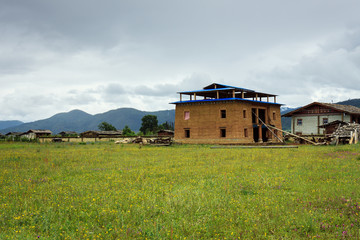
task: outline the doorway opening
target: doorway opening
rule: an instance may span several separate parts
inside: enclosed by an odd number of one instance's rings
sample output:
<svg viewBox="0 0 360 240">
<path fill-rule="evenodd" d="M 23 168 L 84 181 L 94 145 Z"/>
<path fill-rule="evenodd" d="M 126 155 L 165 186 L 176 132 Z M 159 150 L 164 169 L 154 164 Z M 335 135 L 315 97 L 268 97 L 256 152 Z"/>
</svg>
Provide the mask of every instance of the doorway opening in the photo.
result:
<svg viewBox="0 0 360 240">
<path fill-rule="evenodd" d="M 267 142 L 268 140 L 268 130 L 263 124 L 262 129 L 262 138 L 263 142 Z"/>
<path fill-rule="evenodd" d="M 254 126 L 253 129 L 253 136 L 254 142 L 258 142 L 259 140 L 259 127 L 258 126 Z"/>
</svg>

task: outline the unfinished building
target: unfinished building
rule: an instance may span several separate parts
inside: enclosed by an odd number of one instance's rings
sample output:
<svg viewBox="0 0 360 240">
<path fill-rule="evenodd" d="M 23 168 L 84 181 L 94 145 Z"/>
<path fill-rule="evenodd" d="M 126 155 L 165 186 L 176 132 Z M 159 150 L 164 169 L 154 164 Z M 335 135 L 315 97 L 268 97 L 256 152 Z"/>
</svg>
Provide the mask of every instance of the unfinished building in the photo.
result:
<svg viewBox="0 0 360 240">
<path fill-rule="evenodd" d="M 282 133 L 267 127 L 272 126 L 281 129 L 281 119 L 280 108 L 281 104 L 276 103 L 276 95 L 258 92 L 248 89 L 214 83 L 199 90 L 180 92 L 180 101 L 172 103 L 176 105 L 175 120 L 175 141 L 183 143 L 211 143 L 228 144 L 251 143 L 274 142 L 280 141 Z"/>
</svg>

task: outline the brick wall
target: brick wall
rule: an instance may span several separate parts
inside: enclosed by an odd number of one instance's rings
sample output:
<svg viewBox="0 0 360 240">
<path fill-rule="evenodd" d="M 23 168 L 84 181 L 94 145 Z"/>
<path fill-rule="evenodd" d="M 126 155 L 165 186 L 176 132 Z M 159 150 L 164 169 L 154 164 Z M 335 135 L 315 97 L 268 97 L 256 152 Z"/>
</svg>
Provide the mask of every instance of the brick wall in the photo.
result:
<svg viewBox="0 0 360 240">
<path fill-rule="evenodd" d="M 252 108 L 264 109 L 266 112 L 265 117 L 266 123 L 270 123 L 281 129 L 281 123 L 280 106 L 272 104 L 242 101 L 213 101 L 215 102 L 181 103 L 176 105 L 175 122 L 175 140 L 179 142 L 190 143 L 250 143 L 254 142 L 253 133 Z M 226 117 L 222 118 L 222 110 L 226 110 Z M 189 112 L 189 119 L 185 120 L 185 112 Z M 186 138 L 186 130 L 190 130 L 190 137 Z M 226 137 L 222 136 L 224 133 L 221 129 L 225 129 L 225 133 Z M 245 129 L 247 129 L 247 136 L 245 136 Z M 246 115 L 244 118 L 244 110 Z"/>
</svg>

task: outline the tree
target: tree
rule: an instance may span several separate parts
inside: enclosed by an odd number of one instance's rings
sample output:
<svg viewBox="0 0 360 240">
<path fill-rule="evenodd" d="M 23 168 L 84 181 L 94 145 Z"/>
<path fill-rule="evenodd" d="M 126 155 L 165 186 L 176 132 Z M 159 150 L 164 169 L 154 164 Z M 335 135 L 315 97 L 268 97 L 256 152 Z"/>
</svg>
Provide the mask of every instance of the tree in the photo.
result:
<svg viewBox="0 0 360 240">
<path fill-rule="evenodd" d="M 166 122 L 159 125 L 158 128 L 160 130 L 174 130 L 174 123 L 172 122 L 167 122 L 166 120 Z"/>
<path fill-rule="evenodd" d="M 146 135 L 156 132 L 156 131 L 158 127 L 158 123 L 157 116 L 153 115 L 145 115 L 142 119 L 142 124 L 140 130 L 140 131 Z"/>
<path fill-rule="evenodd" d="M 122 131 L 122 135 L 127 136 L 134 136 L 136 135 L 135 132 L 132 131 L 128 126 L 129 125 L 125 125 L 125 126 Z"/>
<path fill-rule="evenodd" d="M 112 125 L 106 122 L 103 122 L 98 125 L 99 130 L 104 131 L 117 131 L 117 129 Z"/>
</svg>

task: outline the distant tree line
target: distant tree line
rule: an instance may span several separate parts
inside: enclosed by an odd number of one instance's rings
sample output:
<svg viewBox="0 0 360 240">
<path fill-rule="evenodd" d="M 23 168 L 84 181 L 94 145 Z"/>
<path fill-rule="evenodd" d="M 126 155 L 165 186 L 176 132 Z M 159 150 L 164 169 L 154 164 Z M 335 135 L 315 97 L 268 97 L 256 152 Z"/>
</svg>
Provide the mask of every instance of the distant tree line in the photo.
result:
<svg viewBox="0 0 360 240">
<path fill-rule="evenodd" d="M 122 130 L 122 134 L 125 136 L 146 135 L 154 135 L 160 130 L 174 130 L 174 123 L 172 122 L 167 122 L 167 121 L 159 125 L 158 120 L 156 115 L 145 115 L 142 119 L 142 124 L 140 130 L 137 134 L 128 127 L 130 126 L 126 125 Z M 105 122 L 103 122 L 98 125 L 99 130 L 104 131 L 117 131 L 117 130 L 114 126 L 109 123 Z"/>
<path fill-rule="evenodd" d="M 102 131 L 117 131 L 117 130 L 114 126 L 109 123 L 105 122 L 103 122 L 98 125 L 98 129 Z"/>
</svg>

